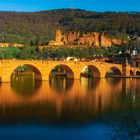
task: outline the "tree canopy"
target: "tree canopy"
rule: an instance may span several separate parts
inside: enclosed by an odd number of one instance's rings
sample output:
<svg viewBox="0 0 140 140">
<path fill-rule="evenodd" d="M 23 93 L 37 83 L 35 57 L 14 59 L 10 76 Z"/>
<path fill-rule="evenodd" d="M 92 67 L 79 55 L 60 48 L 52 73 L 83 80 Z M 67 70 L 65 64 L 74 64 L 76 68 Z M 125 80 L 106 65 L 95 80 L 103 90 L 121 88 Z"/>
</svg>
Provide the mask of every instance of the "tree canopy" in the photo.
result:
<svg viewBox="0 0 140 140">
<path fill-rule="evenodd" d="M 24 43 L 28 45 L 38 45 L 47 44 L 49 40 L 54 38 L 54 35 L 55 31 L 58 27 L 60 28 L 65 32 L 71 31 L 90 32 L 105 32 L 109 35 L 114 35 L 120 37 L 121 37 L 127 34 L 138 35 L 139 37 L 140 33 L 140 13 L 136 12 L 93 12 L 77 9 L 61 9 L 59 10 L 54 10 L 35 12 L 0 12 L 0 42 L 1 42 Z"/>
</svg>

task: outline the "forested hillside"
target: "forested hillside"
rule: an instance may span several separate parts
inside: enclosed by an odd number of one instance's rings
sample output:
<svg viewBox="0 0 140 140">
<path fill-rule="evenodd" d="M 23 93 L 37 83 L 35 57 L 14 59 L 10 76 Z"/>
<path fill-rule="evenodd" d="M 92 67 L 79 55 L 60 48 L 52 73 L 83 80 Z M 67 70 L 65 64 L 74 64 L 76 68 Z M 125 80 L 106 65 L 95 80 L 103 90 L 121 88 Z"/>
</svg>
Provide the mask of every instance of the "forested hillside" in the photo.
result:
<svg viewBox="0 0 140 140">
<path fill-rule="evenodd" d="M 124 36 L 127 34 L 138 35 L 139 37 L 140 33 L 140 13 L 134 12 L 127 12 L 123 13 L 119 12 L 118 13 L 114 12 L 103 12 L 105 13 L 92 12 L 76 9 L 62 9 L 60 10 L 41 11 L 39 12 L 0 12 L 0 42 L 1 42 L 24 43 L 28 45 L 38 45 L 47 44 L 48 41 L 54 37 L 55 30 L 59 27 L 60 28 L 64 31 L 70 31 L 91 32 L 105 32 L 109 35 L 114 35 L 120 37 Z"/>
</svg>

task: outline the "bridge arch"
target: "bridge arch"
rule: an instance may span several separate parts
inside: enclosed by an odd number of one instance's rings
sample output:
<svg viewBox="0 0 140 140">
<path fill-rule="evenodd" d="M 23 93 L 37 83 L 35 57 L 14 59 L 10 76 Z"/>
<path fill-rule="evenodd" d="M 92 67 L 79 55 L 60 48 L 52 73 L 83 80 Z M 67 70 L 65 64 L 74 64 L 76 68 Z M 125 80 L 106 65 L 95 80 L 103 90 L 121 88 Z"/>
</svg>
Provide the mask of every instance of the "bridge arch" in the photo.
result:
<svg viewBox="0 0 140 140">
<path fill-rule="evenodd" d="M 82 69 L 80 73 L 80 76 L 89 76 L 95 78 L 100 78 L 101 77 L 101 73 L 99 69 L 94 65 L 84 65 L 86 66 L 82 67 Z"/>
<path fill-rule="evenodd" d="M 137 71 L 136 74 L 136 76 L 140 76 L 140 71 Z"/>
<path fill-rule="evenodd" d="M 30 64 L 24 64 L 20 65 L 17 65 L 14 67 L 13 68 L 11 71 L 10 76 L 11 78 L 12 74 L 17 74 L 17 77 L 19 73 L 17 69 L 23 66 L 25 66 L 31 69 L 34 74 L 34 79 L 37 80 L 41 81 L 42 80 L 42 76 L 41 71 L 37 68 L 38 67 Z M 16 72 L 16 70 L 17 70 L 17 71 Z"/>
<path fill-rule="evenodd" d="M 117 67 L 115 66 L 113 66 L 109 68 L 106 72 L 105 77 L 117 77 L 122 75 L 122 74 L 121 70 Z"/>
<path fill-rule="evenodd" d="M 130 76 L 134 76 L 134 73 L 131 69 L 130 72 Z"/>
<path fill-rule="evenodd" d="M 74 79 L 74 73 L 72 69 L 68 66 L 64 64 L 60 64 L 56 65 L 50 70 L 49 75 L 49 79 L 52 78 L 56 76 L 64 76 L 69 79 Z"/>
</svg>

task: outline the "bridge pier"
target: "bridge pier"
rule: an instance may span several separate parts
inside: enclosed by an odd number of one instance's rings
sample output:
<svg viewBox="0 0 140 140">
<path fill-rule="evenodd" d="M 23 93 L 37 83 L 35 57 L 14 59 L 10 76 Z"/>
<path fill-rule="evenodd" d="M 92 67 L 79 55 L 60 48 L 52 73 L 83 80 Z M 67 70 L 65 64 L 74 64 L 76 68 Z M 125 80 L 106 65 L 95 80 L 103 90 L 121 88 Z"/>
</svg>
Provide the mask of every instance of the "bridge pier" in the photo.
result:
<svg viewBox="0 0 140 140">
<path fill-rule="evenodd" d="M 134 69 L 133 73 L 134 71 L 134 76 L 136 76 L 136 71 Z"/>
<path fill-rule="evenodd" d="M 78 71 L 73 71 L 74 76 L 74 80 L 79 80 L 80 78 L 80 72 Z"/>
<path fill-rule="evenodd" d="M 48 81 L 49 79 L 49 74 L 47 73 L 48 74 L 43 74 L 42 77 L 42 81 Z"/>
<path fill-rule="evenodd" d="M 10 82 L 10 78 L 12 78 L 8 75 L 3 75 L 5 76 L 1 76 L 1 82 L 6 82 L 4 83 L 9 82 Z"/>
<path fill-rule="evenodd" d="M 126 77 L 130 77 L 130 65 L 128 65 L 124 66 L 126 65 L 122 66 L 122 76 Z"/>
</svg>

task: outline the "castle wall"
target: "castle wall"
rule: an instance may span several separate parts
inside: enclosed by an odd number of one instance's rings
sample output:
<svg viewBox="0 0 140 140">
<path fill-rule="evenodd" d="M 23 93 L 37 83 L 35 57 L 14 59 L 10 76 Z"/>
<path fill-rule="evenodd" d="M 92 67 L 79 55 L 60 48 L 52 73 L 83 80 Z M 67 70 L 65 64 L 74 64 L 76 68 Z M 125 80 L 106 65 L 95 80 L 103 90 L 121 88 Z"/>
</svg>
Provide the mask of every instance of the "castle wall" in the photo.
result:
<svg viewBox="0 0 140 140">
<path fill-rule="evenodd" d="M 78 45 L 89 45 L 89 46 L 93 45 L 95 40 L 94 36 L 82 36 L 84 37 L 79 37 L 78 41 Z"/>
<path fill-rule="evenodd" d="M 122 44 L 122 40 L 114 38 L 110 38 L 105 35 L 106 34 L 101 34 L 97 32 L 85 33 L 74 32 L 70 32 L 67 34 L 62 33 L 61 30 L 57 30 L 56 33 L 55 40 L 51 40 L 48 45 L 55 46 L 62 46 L 66 44 L 71 45 L 75 44 L 76 45 L 85 45 L 90 46 L 103 47 L 107 48 L 105 47 L 111 47 L 113 45 L 120 45 Z"/>
<path fill-rule="evenodd" d="M 74 43 L 77 39 L 77 33 L 75 32 L 71 32 L 67 35 L 68 37 L 67 36 L 68 43 Z"/>
<path fill-rule="evenodd" d="M 104 48 L 109 47 L 113 46 L 112 45 L 112 43 L 111 39 L 106 37 L 107 36 L 102 35 L 101 38 L 101 46 L 106 47 Z"/>
<path fill-rule="evenodd" d="M 0 47 L 24 47 L 24 44 L 20 44 L 8 43 L 0 43 Z"/>
</svg>

